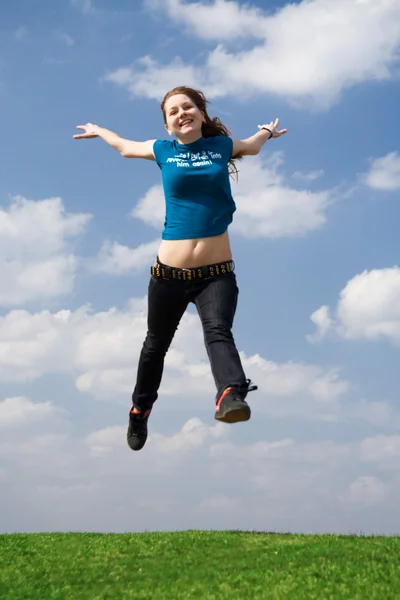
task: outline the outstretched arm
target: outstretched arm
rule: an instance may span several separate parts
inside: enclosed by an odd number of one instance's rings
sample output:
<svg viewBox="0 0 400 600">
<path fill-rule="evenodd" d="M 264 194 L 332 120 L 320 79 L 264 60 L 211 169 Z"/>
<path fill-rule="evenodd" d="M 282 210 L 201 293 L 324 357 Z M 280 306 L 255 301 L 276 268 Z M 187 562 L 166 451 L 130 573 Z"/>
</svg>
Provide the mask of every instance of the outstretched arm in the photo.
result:
<svg viewBox="0 0 400 600">
<path fill-rule="evenodd" d="M 99 137 L 120 153 L 124 158 L 142 158 L 150 160 L 155 160 L 153 149 L 153 147 L 155 140 L 150 140 L 142 142 L 133 141 L 122 138 L 117 134 L 111 131 L 88 122 L 86 125 L 77 126 L 78 129 L 82 129 L 85 133 L 73 135 L 73 139 L 87 139 Z"/>
<path fill-rule="evenodd" d="M 260 151 L 263 145 L 270 139 L 279 137 L 283 135 L 287 132 L 288 129 L 278 130 L 279 120 L 278 117 L 275 121 L 265 125 L 258 125 L 259 131 L 251 137 L 241 140 L 233 139 L 233 145 L 232 158 L 248 155 L 257 155 Z"/>
</svg>

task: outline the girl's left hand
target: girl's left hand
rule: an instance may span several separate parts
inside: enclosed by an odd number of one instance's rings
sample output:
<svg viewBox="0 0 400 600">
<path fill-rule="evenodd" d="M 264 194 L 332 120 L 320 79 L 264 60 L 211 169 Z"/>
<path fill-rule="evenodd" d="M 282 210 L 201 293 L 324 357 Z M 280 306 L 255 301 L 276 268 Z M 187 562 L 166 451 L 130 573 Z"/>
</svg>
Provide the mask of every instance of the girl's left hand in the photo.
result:
<svg viewBox="0 0 400 600">
<path fill-rule="evenodd" d="M 271 131 L 272 134 L 271 137 L 275 138 L 279 137 L 283 135 L 287 132 L 287 129 L 278 130 L 279 122 L 279 118 L 276 118 L 275 121 L 271 121 L 269 124 L 259 125 L 258 126 L 259 129 L 265 128 Z"/>
</svg>

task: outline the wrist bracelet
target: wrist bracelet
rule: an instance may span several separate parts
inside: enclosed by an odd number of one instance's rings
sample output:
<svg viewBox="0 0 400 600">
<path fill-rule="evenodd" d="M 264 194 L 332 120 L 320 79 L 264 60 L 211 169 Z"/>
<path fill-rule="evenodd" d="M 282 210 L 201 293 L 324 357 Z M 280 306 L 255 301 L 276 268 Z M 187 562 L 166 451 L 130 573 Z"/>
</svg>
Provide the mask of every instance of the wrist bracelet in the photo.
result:
<svg viewBox="0 0 400 600">
<path fill-rule="evenodd" d="M 267 130 L 270 134 L 270 138 L 269 138 L 270 140 L 273 136 L 273 133 L 272 132 L 269 128 L 265 127 L 261 127 L 261 130 Z"/>
</svg>

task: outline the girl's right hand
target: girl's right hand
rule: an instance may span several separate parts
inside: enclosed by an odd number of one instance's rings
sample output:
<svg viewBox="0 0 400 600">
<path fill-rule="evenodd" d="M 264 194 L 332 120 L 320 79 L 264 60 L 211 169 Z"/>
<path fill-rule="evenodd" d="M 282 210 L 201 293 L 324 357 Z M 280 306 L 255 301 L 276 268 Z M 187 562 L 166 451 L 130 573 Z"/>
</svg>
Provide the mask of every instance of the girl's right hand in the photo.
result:
<svg viewBox="0 0 400 600">
<path fill-rule="evenodd" d="M 76 139 L 87 139 L 94 138 L 99 136 L 99 131 L 100 127 L 96 125 L 89 123 L 85 124 L 87 125 L 83 125 L 77 126 L 77 130 L 78 129 L 84 130 L 85 133 L 79 134 L 74 135 L 73 138 Z"/>
</svg>

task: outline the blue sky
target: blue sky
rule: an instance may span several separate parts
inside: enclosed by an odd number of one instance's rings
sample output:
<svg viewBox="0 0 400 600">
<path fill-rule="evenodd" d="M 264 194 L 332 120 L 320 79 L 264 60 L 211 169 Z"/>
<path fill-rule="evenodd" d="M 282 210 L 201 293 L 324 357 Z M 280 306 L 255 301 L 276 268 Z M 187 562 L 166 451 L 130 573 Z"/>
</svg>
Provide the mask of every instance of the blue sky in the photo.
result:
<svg viewBox="0 0 400 600">
<path fill-rule="evenodd" d="M 0 32 L 0 91 L 3 149 L 0 171 L 0 458 L 0 530 L 5 531 L 72 530 L 123 531 L 127 530 L 238 527 L 267 530 L 398 532 L 399 456 L 398 346 L 400 339 L 399 199 L 400 165 L 398 134 L 400 11 L 396 0 L 370 2 L 314 0 L 307 2 L 249 2 L 164 0 L 118 1 L 77 0 L 35 3 L 19 0 L 3 14 Z M 145 333 L 147 281 L 162 229 L 163 205 L 159 169 L 152 162 L 127 160 L 99 140 L 73 141 L 76 125 L 91 121 L 135 140 L 166 138 L 159 103 L 166 90 L 184 83 L 202 88 L 211 102 L 208 113 L 219 116 L 236 137 L 246 137 L 277 116 L 288 135 L 267 144 L 260 155 L 240 162 L 239 182 L 231 185 L 238 208 L 230 234 L 241 292 L 234 333 L 247 373 L 260 387 L 248 397 L 254 413 L 251 422 L 228 428 L 212 420 L 214 391 L 196 312 L 189 308 L 169 353 L 159 400 L 151 416 L 149 441 L 142 453 L 132 454 L 125 443 L 125 432 L 138 355 Z M 137 517 L 132 515 L 131 498 L 140 481 Z M 226 468 L 235 460 L 235 474 Z"/>
</svg>

